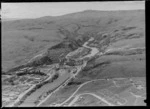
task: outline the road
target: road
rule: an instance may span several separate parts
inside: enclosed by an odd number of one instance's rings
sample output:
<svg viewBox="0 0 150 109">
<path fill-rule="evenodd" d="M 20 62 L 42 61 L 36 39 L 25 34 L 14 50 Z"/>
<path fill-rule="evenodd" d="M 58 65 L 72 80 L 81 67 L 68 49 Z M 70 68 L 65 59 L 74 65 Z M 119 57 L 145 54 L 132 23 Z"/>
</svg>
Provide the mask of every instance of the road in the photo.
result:
<svg viewBox="0 0 150 109">
<path fill-rule="evenodd" d="M 71 77 L 67 80 L 66 81 L 65 83 L 64 83 L 53 92 L 49 95 L 36 106 L 38 107 L 39 106 L 49 98 L 50 96 L 61 88 L 65 87 L 72 78 L 76 78 L 75 77 L 79 72 L 81 69 L 82 68 L 78 67 L 77 70 L 78 68 L 77 73 L 73 74 L 74 70 L 71 71 Z"/>
<path fill-rule="evenodd" d="M 94 80 L 88 81 L 80 85 L 74 93 L 66 100 L 62 103 L 61 104 L 57 104 L 56 106 L 60 106 L 67 102 L 68 101 L 77 93 L 80 88 L 89 83 L 92 82 L 99 80 L 106 80 L 104 79 L 98 79 Z"/>
<path fill-rule="evenodd" d="M 141 98 L 142 100 L 142 98 L 146 99 L 147 98 L 137 95 L 133 94 L 135 93 L 130 92 L 130 94 L 136 98 L 134 102 L 134 105 L 137 106 L 137 100 Z"/>
<path fill-rule="evenodd" d="M 116 106 L 112 104 L 108 102 L 108 101 L 101 97 L 93 93 L 81 93 L 83 94 L 75 95 L 77 96 L 73 99 L 75 100 L 71 100 L 73 101 L 67 106 L 72 106 L 78 99 L 81 95 L 83 95 L 88 94 L 93 96 L 104 102 L 110 106 Z"/>
<path fill-rule="evenodd" d="M 49 94 L 46 98 L 42 100 L 36 107 L 40 106 L 42 103 L 44 103 L 47 99 L 49 99 L 49 97 L 61 88 L 63 88 L 65 86 L 64 84 L 65 84 L 70 81 L 71 78 L 68 79 L 66 82 L 59 87 L 56 90 Z M 64 85 L 64 86 L 63 85 Z"/>
<path fill-rule="evenodd" d="M 72 73 L 71 77 L 64 83 L 53 92 L 49 95 L 36 106 L 38 107 L 39 106 L 49 98 L 50 96 L 61 88 L 65 87 L 71 79 L 75 77 L 79 72 L 81 70 L 77 70 L 77 73 L 75 74 Z M 77 68 L 80 69 L 82 68 Z M 72 72 L 73 72 L 73 71 L 72 70 Z"/>
<path fill-rule="evenodd" d="M 21 94 L 19 96 L 14 102 L 8 105 L 7 106 L 7 107 L 11 107 L 15 106 L 15 104 L 21 100 L 21 97 L 22 99 L 24 95 L 25 95 L 35 87 L 35 85 L 32 85 L 30 88 Z"/>
</svg>

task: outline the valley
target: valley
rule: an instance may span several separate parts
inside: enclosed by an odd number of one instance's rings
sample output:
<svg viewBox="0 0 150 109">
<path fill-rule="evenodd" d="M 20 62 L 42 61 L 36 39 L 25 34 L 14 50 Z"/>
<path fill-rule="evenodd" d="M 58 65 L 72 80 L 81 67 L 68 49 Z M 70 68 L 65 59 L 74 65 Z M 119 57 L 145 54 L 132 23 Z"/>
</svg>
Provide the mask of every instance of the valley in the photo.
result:
<svg viewBox="0 0 150 109">
<path fill-rule="evenodd" d="M 113 12 L 115 13 L 106 12 L 88 11 L 82 12 L 78 15 L 79 19 L 72 20 L 73 18 L 68 17 L 69 15 L 58 17 L 52 22 L 50 18 L 51 23 L 46 23 L 49 21 L 38 19 L 24 20 L 24 22 L 18 21 L 11 22 L 6 22 L 3 28 L 5 34 L 16 30 L 20 32 L 22 31 L 29 35 L 24 37 L 27 41 L 27 42 L 23 39 L 19 39 L 18 33 L 12 34 L 14 38 L 18 36 L 17 42 L 18 40 L 22 46 L 16 49 L 15 46 L 9 45 L 7 47 L 5 42 L 3 46 L 7 48 L 13 46 L 12 52 L 7 56 L 4 55 L 8 51 L 4 49 L 3 57 L 4 66 L 9 67 L 7 70 L 3 69 L 2 78 L 2 107 L 40 107 L 63 106 L 121 106 L 146 105 L 145 101 L 146 97 L 146 83 L 145 42 L 144 23 L 143 10 L 137 10 L 135 11 L 127 11 L 126 13 L 122 12 Z M 47 30 L 51 30 L 53 36 L 50 42 L 47 39 L 47 35 L 45 35 Z M 4 34 L 3 37 L 6 35 L 4 42 L 9 40 L 9 35 Z M 31 37 L 29 33 L 34 31 L 35 36 Z M 19 59 L 27 61 L 20 61 L 14 62 Z M 37 46 L 37 52 L 33 53 L 35 49 Z M 13 39 L 11 44 L 16 44 Z M 126 21 L 130 21 L 127 26 Z M 98 15 L 93 17 L 89 15 Z M 30 51 L 30 45 L 33 50 Z M 10 65 L 5 65 L 5 63 L 9 63 Z M 106 18 L 105 14 L 109 15 Z M 106 22 L 102 23 L 101 20 Z M 100 17 L 102 13 L 103 17 Z M 42 32 L 39 35 L 38 32 Z M 9 55 L 12 55 L 11 59 Z M 10 23 L 10 26 L 7 25 Z M 24 43 L 21 43 L 22 40 Z"/>
</svg>

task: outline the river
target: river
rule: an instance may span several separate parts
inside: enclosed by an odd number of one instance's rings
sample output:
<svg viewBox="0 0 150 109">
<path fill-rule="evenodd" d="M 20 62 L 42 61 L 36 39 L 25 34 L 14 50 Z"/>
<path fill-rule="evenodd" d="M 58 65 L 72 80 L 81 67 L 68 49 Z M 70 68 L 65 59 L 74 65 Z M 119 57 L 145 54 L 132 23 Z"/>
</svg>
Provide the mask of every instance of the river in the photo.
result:
<svg viewBox="0 0 150 109">
<path fill-rule="evenodd" d="M 72 52 L 67 55 L 66 54 L 66 59 L 70 58 L 68 57 L 74 54 L 79 52 L 84 49 L 84 47 L 87 48 L 91 49 L 91 50 L 90 54 L 87 55 L 79 59 L 85 59 L 83 58 L 91 57 L 95 55 L 99 52 L 98 48 L 94 47 L 89 47 L 87 44 L 90 42 L 88 41 L 93 41 L 94 39 L 95 38 L 91 38 L 86 42 L 84 43 L 83 47 L 82 47 L 81 47 L 76 50 Z M 80 66 L 76 66 L 77 72 L 75 74 L 73 73 L 70 75 L 73 76 L 67 81 L 65 81 L 67 82 L 63 84 L 56 90 L 59 90 L 59 88 L 66 87 L 64 86 L 68 84 L 66 83 L 70 81 L 69 80 L 72 80 L 70 79 L 75 78 L 76 74 L 77 76 L 79 72 L 86 66 L 87 62 L 88 61 L 84 61 L 82 65 Z M 47 97 L 47 98 L 40 102 L 43 102 L 41 103 L 39 104 L 41 104 L 46 101 L 46 99 L 47 101 L 49 97 Z"/>
<path fill-rule="evenodd" d="M 88 44 L 89 42 L 94 40 L 93 36 L 92 38 L 91 38 L 86 42 L 84 43 L 83 47 L 81 47 L 74 51 L 69 53 L 69 54 L 66 55 L 66 59 L 68 60 L 69 56 L 73 55 L 79 52 L 85 48 L 91 49 L 91 52 L 85 56 L 78 59 L 82 60 L 82 59 L 84 60 L 83 64 L 79 66 L 75 66 L 77 70 L 76 73 L 73 73 L 74 70 L 70 71 L 72 72 L 68 72 L 64 73 L 64 71 L 61 76 L 60 74 L 60 77 L 52 83 L 47 84 L 43 86 L 28 97 L 27 98 L 24 102 L 24 103 L 19 106 L 34 106 L 34 103 L 33 103 L 37 98 L 39 96 L 43 93 L 48 91 L 51 90 L 55 89 L 55 87 L 57 91 L 58 90 L 61 88 L 65 87 L 65 84 L 66 86 L 68 82 L 73 78 L 75 78 L 76 74 L 77 76 L 79 72 L 86 66 L 87 63 L 88 62 L 83 59 L 88 57 L 90 58 L 94 56 L 98 53 L 99 53 L 99 52 L 98 48 L 94 47 L 92 47 L 88 46 Z M 49 97 L 47 94 L 47 97 L 42 100 L 41 100 L 39 104 L 40 104 L 46 101 Z M 59 88 L 56 88 L 57 86 Z"/>
</svg>

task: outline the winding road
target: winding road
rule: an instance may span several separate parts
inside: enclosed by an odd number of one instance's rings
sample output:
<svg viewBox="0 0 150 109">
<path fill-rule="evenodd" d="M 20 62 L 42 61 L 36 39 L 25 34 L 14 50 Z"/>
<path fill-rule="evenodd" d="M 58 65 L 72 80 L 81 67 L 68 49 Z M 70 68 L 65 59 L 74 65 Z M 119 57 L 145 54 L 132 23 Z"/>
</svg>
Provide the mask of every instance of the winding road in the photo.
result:
<svg viewBox="0 0 150 109">
<path fill-rule="evenodd" d="M 78 90 L 84 86 L 85 85 L 91 82 L 93 82 L 99 80 L 106 80 L 104 79 L 98 79 L 94 80 L 88 81 L 80 85 L 72 95 L 66 100 L 62 103 L 60 104 L 55 105 L 57 106 L 61 106 L 71 99 L 74 95 L 75 97 L 75 95 L 78 91 Z"/>
<path fill-rule="evenodd" d="M 83 93 L 78 95 L 71 101 L 71 103 L 67 106 L 72 106 L 78 99 L 81 95 L 83 95 L 88 94 L 93 96 L 104 102 L 110 106 L 116 106 L 110 103 L 106 100 L 103 98 L 93 93 Z"/>
</svg>

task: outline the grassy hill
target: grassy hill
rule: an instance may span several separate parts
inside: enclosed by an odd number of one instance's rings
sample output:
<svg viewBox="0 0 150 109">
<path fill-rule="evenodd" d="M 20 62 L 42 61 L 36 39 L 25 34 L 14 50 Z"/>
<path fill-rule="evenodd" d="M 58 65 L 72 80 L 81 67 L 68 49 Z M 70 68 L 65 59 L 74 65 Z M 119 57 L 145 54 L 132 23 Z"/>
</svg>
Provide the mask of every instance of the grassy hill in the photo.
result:
<svg viewBox="0 0 150 109">
<path fill-rule="evenodd" d="M 110 33 L 112 37 L 117 37 L 118 39 L 126 36 L 126 40 L 127 39 L 132 36 L 136 38 L 135 34 L 141 38 L 145 38 L 145 10 L 113 11 L 104 11 L 86 10 L 88 11 L 79 12 L 56 17 L 48 16 L 35 19 L 25 19 L 21 20 L 9 21 L 2 22 L 2 71 L 6 71 L 12 68 L 26 63 L 37 54 L 43 53 L 49 56 L 54 62 L 58 62 L 58 55 L 56 60 L 56 54 L 63 55 L 64 51 L 69 52 L 79 47 L 86 40 L 86 37 L 96 36 L 97 38 L 101 37 L 100 33 Z M 62 42 L 63 48 L 55 50 L 50 48 Z M 81 42 L 79 45 L 78 43 L 81 38 Z"/>
</svg>

